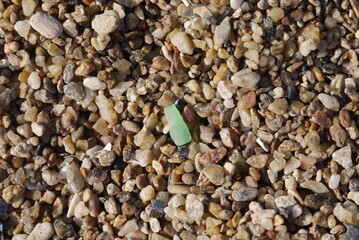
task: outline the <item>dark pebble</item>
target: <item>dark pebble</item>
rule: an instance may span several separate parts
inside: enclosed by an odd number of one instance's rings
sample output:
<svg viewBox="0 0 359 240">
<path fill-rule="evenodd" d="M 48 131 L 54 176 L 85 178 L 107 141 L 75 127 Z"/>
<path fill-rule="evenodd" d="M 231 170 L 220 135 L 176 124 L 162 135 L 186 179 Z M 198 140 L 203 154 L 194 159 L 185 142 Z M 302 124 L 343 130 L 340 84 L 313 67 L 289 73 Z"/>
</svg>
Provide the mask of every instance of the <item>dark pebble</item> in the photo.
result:
<svg viewBox="0 0 359 240">
<path fill-rule="evenodd" d="M 357 191 L 355 192 L 359 191 L 359 179 L 351 179 L 349 182 L 349 187 L 350 191 Z"/>
<path fill-rule="evenodd" d="M 289 86 L 287 87 L 288 95 L 288 99 L 292 101 L 295 100 L 299 99 L 299 96 L 295 87 L 293 86 Z"/>
<path fill-rule="evenodd" d="M 130 200 L 131 196 L 130 194 L 132 193 L 128 192 L 120 192 L 117 196 L 118 199 L 120 203 L 128 202 Z"/>
<path fill-rule="evenodd" d="M 163 212 L 165 207 L 166 207 L 166 204 L 162 201 L 157 199 L 151 206 L 149 216 L 152 217 L 158 218 L 163 216 Z"/>
<path fill-rule="evenodd" d="M 0 215 L 7 214 L 9 206 L 8 205 L 1 197 L 0 199 Z"/>
<path fill-rule="evenodd" d="M 36 157 L 37 156 L 41 156 L 42 154 L 43 148 L 44 150 L 44 145 L 43 144 L 39 144 L 35 152 Z"/>
<path fill-rule="evenodd" d="M 182 158 L 187 158 L 189 153 L 189 149 L 188 149 L 187 145 L 181 145 L 183 146 L 178 146 L 179 156 Z"/>
<path fill-rule="evenodd" d="M 183 110 L 187 103 L 183 98 L 180 98 L 176 100 L 175 103 L 176 108 L 180 111 L 184 111 Z"/>
<path fill-rule="evenodd" d="M 304 204 L 306 206 L 317 210 L 318 209 L 322 206 L 325 205 L 331 205 L 338 201 L 335 196 L 334 196 L 330 193 L 319 193 L 317 194 L 309 195 L 305 197 Z"/>
<path fill-rule="evenodd" d="M 359 238 L 359 226 L 351 224 L 346 224 L 346 223 L 344 224 L 347 228 L 348 229 L 346 235 L 345 233 L 345 238 L 348 240 L 358 240 Z"/>
<path fill-rule="evenodd" d="M 112 169 L 121 170 L 123 170 L 126 166 L 127 164 L 124 162 L 122 157 L 117 157 L 111 166 Z"/>
<path fill-rule="evenodd" d="M 0 240 L 4 240 L 4 227 L 2 222 L 0 222 Z"/>
</svg>

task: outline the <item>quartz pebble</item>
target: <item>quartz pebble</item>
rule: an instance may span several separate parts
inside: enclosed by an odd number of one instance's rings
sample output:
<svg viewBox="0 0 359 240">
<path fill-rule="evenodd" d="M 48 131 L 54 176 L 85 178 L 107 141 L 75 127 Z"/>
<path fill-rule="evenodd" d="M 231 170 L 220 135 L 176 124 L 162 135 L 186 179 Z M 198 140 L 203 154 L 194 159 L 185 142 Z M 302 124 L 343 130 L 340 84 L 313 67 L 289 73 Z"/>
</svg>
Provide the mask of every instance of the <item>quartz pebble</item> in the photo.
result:
<svg viewBox="0 0 359 240">
<path fill-rule="evenodd" d="M 71 188 L 74 193 L 76 193 L 80 191 L 84 188 L 85 184 L 84 180 L 80 172 L 79 168 L 71 164 L 67 166 L 66 173 L 67 171 L 66 175 L 67 181 Z"/>
<path fill-rule="evenodd" d="M 102 82 L 99 78 L 95 77 L 89 77 L 84 79 L 83 84 L 84 86 L 92 90 L 97 90 L 106 89 L 107 86 L 106 83 Z"/>
<path fill-rule="evenodd" d="M 108 10 L 102 14 L 99 14 L 94 17 L 91 23 L 92 28 L 99 34 L 102 35 L 106 35 L 111 33 L 116 30 L 119 26 L 119 18 L 116 12 L 112 10 Z"/>
<path fill-rule="evenodd" d="M 38 12 L 33 15 L 32 15 L 30 19 L 30 23 L 31 27 L 35 29 L 39 33 L 47 38 L 55 38 L 59 37 L 62 33 L 63 29 L 61 24 L 57 19 L 52 16 L 42 12 Z"/>
<path fill-rule="evenodd" d="M 334 152 L 332 155 L 333 160 L 337 162 L 342 166 L 345 168 L 349 168 L 352 166 L 353 166 L 351 154 L 352 154 L 351 149 L 349 146 L 346 146 Z"/>
<path fill-rule="evenodd" d="M 52 224 L 48 222 L 44 222 L 42 223 L 38 223 L 30 234 L 27 239 L 32 240 L 46 240 L 51 239 L 54 233 L 54 228 Z"/>
<path fill-rule="evenodd" d="M 194 47 L 190 39 L 186 33 L 184 32 L 177 32 L 171 39 L 172 44 L 177 47 L 179 51 L 188 54 L 192 54 L 193 52 Z"/>
<path fill-rule="evenodd" d="M 246 70 L 242 70 L 234 74 L 233 75 L 231 79 L 234 85 L 245 88 L 255 88 L 260 79 L 260 75 L 258 73 L 254 72 L 248 71 L 248 69 L 244 69 Z"/>
<path fill-rule="evenodd" d="M 233 199 L 236 201 L 248 201 L 254 199 L 258 194 L 258 190 L 254 188 L 242 187 L 241 188 L 235 189 L 232 194 Z"/>
<path fill-rule="evenodd" d="M 230 6 L 234 9 L 238 9 L 241 5 L 243 2 L 242 0 L 231 0 L 230 2 Z"/>
<path fill-rule="evenodd" d="M 333 96 L 330 96 L 322 93 L 318 95 L 318 99 L 322 102 L 325 107 L 333 111 L 339 111 L 339 103 L 337 99 Z"/>
</svg>

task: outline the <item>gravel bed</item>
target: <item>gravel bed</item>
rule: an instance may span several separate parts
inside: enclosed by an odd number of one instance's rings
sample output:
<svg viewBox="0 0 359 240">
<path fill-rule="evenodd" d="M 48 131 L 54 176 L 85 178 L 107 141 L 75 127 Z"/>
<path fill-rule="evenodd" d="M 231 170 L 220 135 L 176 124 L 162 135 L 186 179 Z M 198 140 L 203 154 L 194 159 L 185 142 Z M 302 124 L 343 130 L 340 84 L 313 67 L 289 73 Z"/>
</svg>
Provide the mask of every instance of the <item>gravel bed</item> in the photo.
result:
<svg viewBox="0 0 359 240">
<path fill-rule="evenodd" d="M 359 0 L 66 0 L 1 0 L 0 5 L 0 240 L 96 239 L 207 240 L 359 240 Z"/>
</svg>

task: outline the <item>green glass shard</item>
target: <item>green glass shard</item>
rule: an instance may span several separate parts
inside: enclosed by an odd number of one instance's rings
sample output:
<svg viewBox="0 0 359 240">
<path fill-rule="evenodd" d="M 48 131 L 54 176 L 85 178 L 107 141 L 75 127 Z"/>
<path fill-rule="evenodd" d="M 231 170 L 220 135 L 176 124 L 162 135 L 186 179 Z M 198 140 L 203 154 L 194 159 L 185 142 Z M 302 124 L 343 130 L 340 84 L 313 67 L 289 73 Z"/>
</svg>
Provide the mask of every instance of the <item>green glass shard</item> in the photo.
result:
<svg viewBox="0 0 359 240">
<path fill-rule="evenodd" d="M 170 135 L 172 139 L 177 146 L 180 146 L 186 144 L 192 140 L 191 135 L 186 124 L 183 119 L 180 113 L 175 105 L 171 105 L 164 108 L 165 114 L 165 116 L 169 125 L 170 133 Z"/>
</svg>

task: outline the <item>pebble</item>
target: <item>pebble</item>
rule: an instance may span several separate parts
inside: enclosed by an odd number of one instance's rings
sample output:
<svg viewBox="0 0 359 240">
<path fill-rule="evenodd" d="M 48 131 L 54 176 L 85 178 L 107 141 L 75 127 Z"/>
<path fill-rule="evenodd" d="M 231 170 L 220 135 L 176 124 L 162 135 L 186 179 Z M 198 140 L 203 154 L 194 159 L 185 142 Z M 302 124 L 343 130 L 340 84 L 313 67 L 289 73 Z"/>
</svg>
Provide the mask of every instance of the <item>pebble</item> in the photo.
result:
<svg viewBox="0 0 359 240">
<path fill-rule="evenodd" d="M 34 122 L 32 123 L 31 124 L 31 128 L 33 133 L 38 136 L 40 137 L 44 135 L 46 130 L 46 127 L 43 125 L 45 124 Z"/>
<path fill-rule="evenodd" d="M 333 152 L 332 156 L 333 160 L 337 162 L 339 164 L 344 168 L 347 169 L 353 166 L 352 157 L 352 152 L 350 147 L 348 146 L 346 146 L 334 152 Z"/>
<path fill-rule="evenodd" d="M 36 72 L 32 72 L 29 77 L 28 80 L 28 84 L 31 88 L 36 90 L 40 88 L 41 86 L 41 80 L 39 74 Z"/>
<path fill-rule="evenodd" d="M 257 197 L 258 193 L 258 190 L 254 188 L 242 187 L 233 190 L 232 194 L 232 198 L 236 201 L 248 201 L 252 200 Z"/>
<path fill-rule="evenodd" d="M 325 128 L 330 128 L 331 124 L 332 126 L 332 122 L 331 120 L 328 116 L 324 111 L 317 111 L 312 117 L 313 121 L 317 123 L 319 125 Z"/>
<path fill-rule="evenodd" d="M 316 158 L 308 156 L 302 155 L 304 154 L 299 154 L 298 157 L 301 163 L 301 167 L 303 170 L 307 170 L 311 168 L 312 168 L 317 161 Z"/>
<path fill-rule="evenodd" d="M 144 129 L 142 129 L 139 133 L 134 136 L 134 143 L 139 147 L 142 149 L 149 149 L 152 147 L 156 140 L 155 136 L 148 130 Z"/>
<path fill-rule="evenodd" d="M 102 35 L 107 35 L 111 33 L 116 30 L 119 26 L 120 22 L 119 23 L 119 18 L 116 12 L 112 10 L 108 10 L 104 12 L 104 13 L 96 15 L 93 19 L 91 23 L 92 28 L 99 34 Z"/>
<path fill-rule="evenodd" d="M 206 166 L 202 171 L 203 173 L 209 180 L 211 182 L 215 185 L 219 185 L 223 184 L 225 180 L 224 175 L 224 171 L 222 166 L 215 164 L 212 165 Z"/>
<path fill-rule="evenodd" d="M 340 221 L 344 223 L 352 223 L 353 219 L 353 217 L 350 211 L 346 210 L 340 203 L 338 203 L 333 210 L 333 215 Z"/>
<path fill-rule="evenodd" d="M 180 52 L 185 53 L 191 55 L 193 54 L 193 51 L 194 47 L 192 42 L 188 36 L 185 32 L 178 32 L 172 36 L 171 41 L 171 42 Z"/>
<path fill-rule="evenodd" d="M 157 221 L 159 220 L 155 218 L 151 218 L 149 222 L 150 223 L 150 227 L 153 232 L 157 233 L 161 231 L 161 226 L 159 221 Z"/>
<path fill-rule="evenodd" d="M 71 225 L 64 223 L 64 221 L 60 219 L 56 219 L 54 222 L 54 228 L 55 232 L 60 239 L 65 239 L 70 238 L 73 234 L 73 230 L 71 226 Z"/>
<path fill-rule="evenodd" d="M 53 170 L 46 170 L 42 172 L 42 178 L 49 186 L 53 186 L 59 183 L 62 179 L 62 175 L 57 172 Z"/>
<path fill-rule="evenodd" d="M 339 186 L 340 179 L 340 175 L 338 174 L 332 174 L 330 177 L 328 185 L 330 189 L 337 189 Z"/>
<path fill-rule="evenodd" d="M 347 228 L 347 233 L 345 234 L 345 238 L 348 240 L 354 240 L 359 239 L 359 227 L 356 225 L 351 224 L 347 223 L 345 224 L 344 224 Z"/>
<path fill-rule="evenodd" d="M 349 187 L 350 191 L 354 191 L 359 192 L 359 179 L 357 178 L 353 179 L 352 178 L 349 182 Z"/>
<path fill-rule="evenodd" d="M 310 53 L 318 48 L 318 43 L 313 39 L 307 39 L 300 44 L 299 49 L 300 53 L 305 57 L 307 57 Z"/>
<path fill-rule="evenodd" d="M 197 195 L 193 194 L 188 194 L 186 198 L 185 205 L 185 207 L 189 220 L 194 221 L 199 221 L 201 220 L 204 213 L 204 207 Z"/>
<path fill-rule="evenodd" d="M 22 21 L 18 21 L 14 24 L 14 28 L 21 37 L 26 38 L 28 35 L 30 31 L 31 26 L 30 25 L 30 21 L 28 20 L 24 20 Z"/>
<path fill-rule="evenodd" d="M 252 72 L 248 69 L 244 69 L 236 73 L 234 73 L 231 79 L 232 83 L 237 86 L 239 87 L 248 88 L 256 88 L 257 85 L 260 79 L 260 75 L 258 73 L 254 72 Z"/>
<path fill-rule="evenodd" d="M 305 188 L 311 190 L 315 193 L 325 193 L 329 191 L 327 187 L 321 182 L 317 182 L 312 180 L 308 180 L 304 182 L 299 185 L 303 188 Z"/>
<path fill-rule="evenodd" d="M 150 205 L 150 207 L 149 216 L 153 218 L 158 218 L 162 217 L 163 213 L 164 213 L 164 209 L 166 206 L 166 204 L 162 201 L 158 199 L 156 201 Z"/>
<path fill-rule="evenodd" d="M 105 96 L 103 95 L 99 95 L 95 97 L 95 102 L 100 112 L 101 117 L 109 123 L 109 124 L 116 125 L 118 121 L 118 117 L 117 114 L 114 109 L 114 105 L 111 99 L 109 99 Z"/>
<path fill-rule="evenodd" d="M 148 186 L 142 189 L 139 195 L 142 201 L 148 201 L 152 200 L 155 196 L 155 189 L 150 185 L 148 185 Z"/>
<path fill-rule="evenodd" d="M 77 28 L 76 22 L 70 19 L 67 19 L 67 20 L 63 22 L 63 28 L 66 33 L 71 37 L 74 38 L 78 36 L 79 34 Z"/>
<path fill-rule="evenodd" d="M 304 205 L 306 206 L 317 210 L 318 209 L 324 205 L 330 205 L 334 204 L 337 200 L 330 192 L 324 192 L 326 193 L 321 193 L 309 195 L 306 196 L 304 200 Z"/>
<path fill-rule="evenodd" d="M 230 0 L 230 4 L 231 8 L 235 9 L 236 10 L 237 9 L 242 5 L 243 1 L 244 0 Z"/>
<path fill-rule="evenodd" d="M 47 240 L 51 238 L 53 236 L 54 232 L 54 228 L 52 224 L 48 222 L 41 222 L 43 223 L 38 223 L 30 234 L 27 239 L 30 240 Z"/>
<path fill-rule="evenodd" d="M 66 175 L 67 181 L 71 188 L 73 192 L 73 193 L 77 193 L 81 191 L 84 188 L 85 184 L 84 180 L 78 167 L 75 166 L 70 164 L 70 165 L 67 166 L 66 171 Z"/>
<path fill-rule="evenodd" d="M 282 115 L 286 113 L 288 108 L 288 104 L 286 100 L 287 99 L 276 99 L 268 106 L 268 110 L 272 111 L 273 112 L 278 115 Z"/>
<path fill-rule="evenodd" d="M 334 111 L 339 111 L 339 107 L 340 107 L 338 100 L 333 96 L 328 95 L 323 93 L 319 93 L 321 94 L 318 94 L 318 98 L 327 109 Z"/>
<path fill-rule="evenodd" d="M 264 168 L 266 164 L 268 159 L 268 155 L 264 154 L 259 154 L 261 155 L 254 155 L 250 157 L 246 160 L 247 164 L 248 164 L 253 167 L 260 169 Z"/>
<path fill-rule="evenodd" d="M 88 203 L 89 209 L 89 214 L 93 217 L 97 217 L 100 213 L 99 199 L 97 195 L 93 193 L 90 196 L 89 201 L 89 205 Z"/>
<path fill-rule="evenodd" d="M 223 99 L 231 99 L 233 95 L 233 93 L 235 93 L 237 89 L 237 87 L 233 85 L 230 81 L 226 81 L 226 80 L 224 81 L 220 81 L 217 86 L 217 90 L 220 95 Z"/>
<path fill-rule="evenodd" d="M 79 201 L 81 202 L 78 202 L 76 206 L 74 211 L 74 215 L 76 218 L 80 218 L 88 215 L 89 213 L 89 209 L 88 209 L 83 201 Z"/>
<path fill-rule="evenodd" d="M 88 77 L 83 80 L 83 85 L 88 88 L 92 90 L 98 90 L 105 89 L 107 88 L 107 84 L 101 81 L 99 78 L 95 77 Z"/>
<path fill-rule="evenodd" d="M 281 196 L 276 198 L 275 201 L 276 204 L 278 208 L 285 208 L 292 207 L 297 204 L 296 200 L 292 196 L 288 195 L 286 196 Z"/>
<path fill-rule="evenodd" d="M 227 17 L 221 22 L 221 24 L 217 26 L 215 30 L 214 39 L 216 43 L 222 44 L 226 43 L 229 39 L 231 31 L 230 19 L 231 18 Z"/>
<path fill-rule="evenodd" d="M 72 82 L 70 82 L 70 83 L 64 86 L 64 92 L 66 96 L 73 100 L 77 101 L 81 101 L 85 97 L 85 93 L 83 87 L 83 86 L 78 83 Z"/>
<path fill-rule="evenodd" d="M 212 141 L 212 140 L 215 134 L 215 132 L 214 128 L 207 126 L 200 125 L 200 138 L 202 142 L 207 143 L 213 142 Z"/>
<path fill-rule="evenodd" d="M 33 15 L 32 15 L 30 19 L 30 23 L 31 27 L 35 29 L 39 33 L 47 38 L 55 38 L 59 37 L 62 33 L 63 29 L 62 25 L 57 19 L 50 15 L 42 12 L 38 12 Z"/>
<path fill-rule="evenodd" d="M 223 128 L 219 133 L 219 134 L 224 145 L 229 148 L 233 148 L 234 144 L 232 139 L 233 131 L 229 128 Z"/>
<path fill-rule="evenodd" d="M 284 11 L 283 9 L 278 7 L 276 7 L 272 8 L 269 12 L 269 17 L 271 17 L 274 22 L 277 22 L 282 19 L 285 15 L 284 16 Z"/>
</svg>

